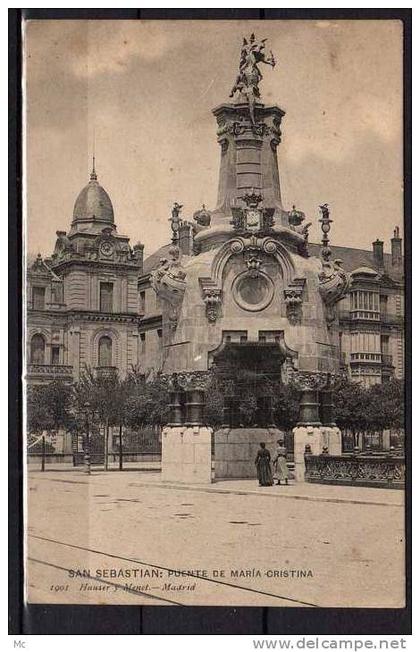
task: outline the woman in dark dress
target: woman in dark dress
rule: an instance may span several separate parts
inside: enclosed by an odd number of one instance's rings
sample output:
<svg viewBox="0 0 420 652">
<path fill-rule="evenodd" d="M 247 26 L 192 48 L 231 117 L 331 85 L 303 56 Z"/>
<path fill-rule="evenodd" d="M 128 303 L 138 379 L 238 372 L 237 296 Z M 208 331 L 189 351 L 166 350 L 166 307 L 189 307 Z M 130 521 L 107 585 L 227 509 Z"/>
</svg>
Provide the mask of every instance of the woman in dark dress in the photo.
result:
<svg viewBox="0 0 420 652">
<path fill-rule="evenodd" d="M 269 451 L 266 449 L 264 441 L 260 443 L 260 448 L 257 453 L 255 463 L 257 470 L 257 475 L 259 482 L 260 486 L 273 486 L 273 480 L 270 462 L 271 457 Z"/>
</svg>

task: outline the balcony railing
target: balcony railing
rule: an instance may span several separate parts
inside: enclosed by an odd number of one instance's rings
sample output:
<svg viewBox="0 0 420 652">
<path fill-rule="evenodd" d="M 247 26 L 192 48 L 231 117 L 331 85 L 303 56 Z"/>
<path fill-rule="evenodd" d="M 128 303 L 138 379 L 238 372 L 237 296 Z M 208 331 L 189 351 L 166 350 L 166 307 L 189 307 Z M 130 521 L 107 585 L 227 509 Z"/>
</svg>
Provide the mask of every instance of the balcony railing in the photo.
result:
<svg viewBox="0 0 420 652">
<path fill-rule="evenodd" d="M 357 363 L 361 362 L 381 364 L 384 366 L 393 367 L 393 362 L 392 355 L 380 353 L 355 352 L 350 354 L 350 363 Z"/>
<path fill-rule="evenodd" d="M 110 376 L 114 375 L 118 373 L 118 371 L 117 367 L 111 366 L 99 366 L 94 368 L 95 374 L 102 377 L 105 376 Z"/>
<path fill-rule="evenodd" d="M 375 363 L 380 364 L 382 360 L 381 359 L 381 355 L 382 354 L 378 353 L 355 352 L 350 354 L 350 363 L 357 362 L 364 362 Z"/>
<path fill-rule="evenodd" d="M 30 378 L 54 379 L 54 380 L 58 379 L 71 380 L 73 375 L 73 367 L 70 365 L 44 364 L 31 364 L 33 363 L 27 365 L 27 377 Z"/>
<path fill-rule="evenodd" d="M 380 315 L 379 311 L 367 310 L 362 310 L 359 309 L 350 311 L 350 318 L 353 320 L 380 321 Z"/>
</svg>

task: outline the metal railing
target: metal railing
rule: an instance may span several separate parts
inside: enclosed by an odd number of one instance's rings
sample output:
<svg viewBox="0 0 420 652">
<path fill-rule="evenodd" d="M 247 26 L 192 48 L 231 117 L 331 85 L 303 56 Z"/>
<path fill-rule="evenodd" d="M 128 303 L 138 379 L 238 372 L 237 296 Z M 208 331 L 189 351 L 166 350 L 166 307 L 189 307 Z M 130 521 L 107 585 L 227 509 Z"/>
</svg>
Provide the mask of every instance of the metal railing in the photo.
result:
<svg viewBox="0 0 420 652">
<path fill-rule="evenodd" d="M 147 451 L 127 451 L 109 452 L 107 456 L 108 462 L 105 466 L 105 456 L 104 452 L 94 452 L 90 453 L 90 466 L 106 470 L 131 470 L 158 471 L 161 467 L 161 450 Z M 71 470 L 77 468 L 84 470 L 86 460 L 84 451 L 69 453 L 46 452 L 45 448 L 45 444 L 43 444 L 40 451 L 35 452 L 27 451 L 27 461 L 29 470 L 39 470 L 43 471 L 50 470 L 58 471 L 63 470 Z"/>
<path fill-rule="evenodd" d="M 318 456 L 305 454 L 305 480 L 310 483 L 328 484 L 346 486 L 359 486 L 398 489 L 403 489 L 405 485 L 405 458 L 392 452 L 372 455 L 354 454 L 348 454 L 344 456 L 332 456 L 326 453 Z"/>
</svg>

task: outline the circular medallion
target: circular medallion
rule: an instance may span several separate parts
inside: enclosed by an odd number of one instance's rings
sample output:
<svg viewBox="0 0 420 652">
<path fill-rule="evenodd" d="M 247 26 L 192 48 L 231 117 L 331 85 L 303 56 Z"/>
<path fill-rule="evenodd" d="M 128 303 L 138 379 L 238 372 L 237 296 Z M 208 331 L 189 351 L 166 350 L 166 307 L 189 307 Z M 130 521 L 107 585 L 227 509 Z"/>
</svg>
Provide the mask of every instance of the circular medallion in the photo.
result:
<svg viewBox="0 0 420 652">
<path fill-rule="evenodd" d="M 112 255 L 114 251 L 114 244 L 107 240 L 102 242 L 100 246 L 100 250 L 101 254 L 108 257 Z"/>
<path fill-rule="evenodd" d="M 236 277 L 232 286 L 232 291 L 235 302 L 244 310 L 256 312 L 264 310 L 272 301 L 274 293 L 274 286 L 270 277 L 262 271 L 255 273 L 247 271 Z"/>
</svg>

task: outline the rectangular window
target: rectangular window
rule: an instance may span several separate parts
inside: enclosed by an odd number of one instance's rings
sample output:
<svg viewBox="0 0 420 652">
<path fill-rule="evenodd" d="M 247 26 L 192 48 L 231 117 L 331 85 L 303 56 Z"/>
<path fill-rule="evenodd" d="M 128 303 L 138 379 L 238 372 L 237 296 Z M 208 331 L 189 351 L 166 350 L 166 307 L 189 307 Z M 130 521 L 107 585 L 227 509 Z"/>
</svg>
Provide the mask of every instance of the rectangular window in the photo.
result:
<svg viewBox="0 0 420 652">
<path fill-rule="evenodd" d="M 37 310 L 44 310 L 45 308 L 45 287 L 39 287 L 35 286 L 32 288 L 33 296 L 33 308 Z"/>
<path fill-rule="evenodd" d="M 100 282 L 100 311 L 107 313 L 113 312 L 113 283 L 105 282 Z"/>
<path fill-rule="evenodd" d="M 143 355 L 146 351 L 146 333 L 140 333 L 140 351 Z"/>
<path fill-rule="evenodd" d="M 157 332 L 157 334 L 159 346 L 160 348 L 162 345 L 162 329 L 158 329 Z"/>
<path fill-rule="evenodd" d="M 386 355 L 390 354 L 389 353 L 389 336 L 387 336 L 381 335 L 381 352 Z"/>
<path fill-rule="evenodd" d="M 60 350 L 59 346 L 52 346 L 51 349 L 51 364 L 56 365 L 58 365 L 60 361 Z"/>
<path fill-rule="evenodd" d="M 145 291 L 141 291 L 139 295 L 139 307 L 140 313 L 143 313 L 143 315 L 146 311 L 146 295 Z"/>
<path fill-rule="evenodd" d="M 386 315 L 387 312 L 388 298 L 386 295 L 381 295 L 380 298 L 380 312 L 384 315 Z"/>
</svg>

